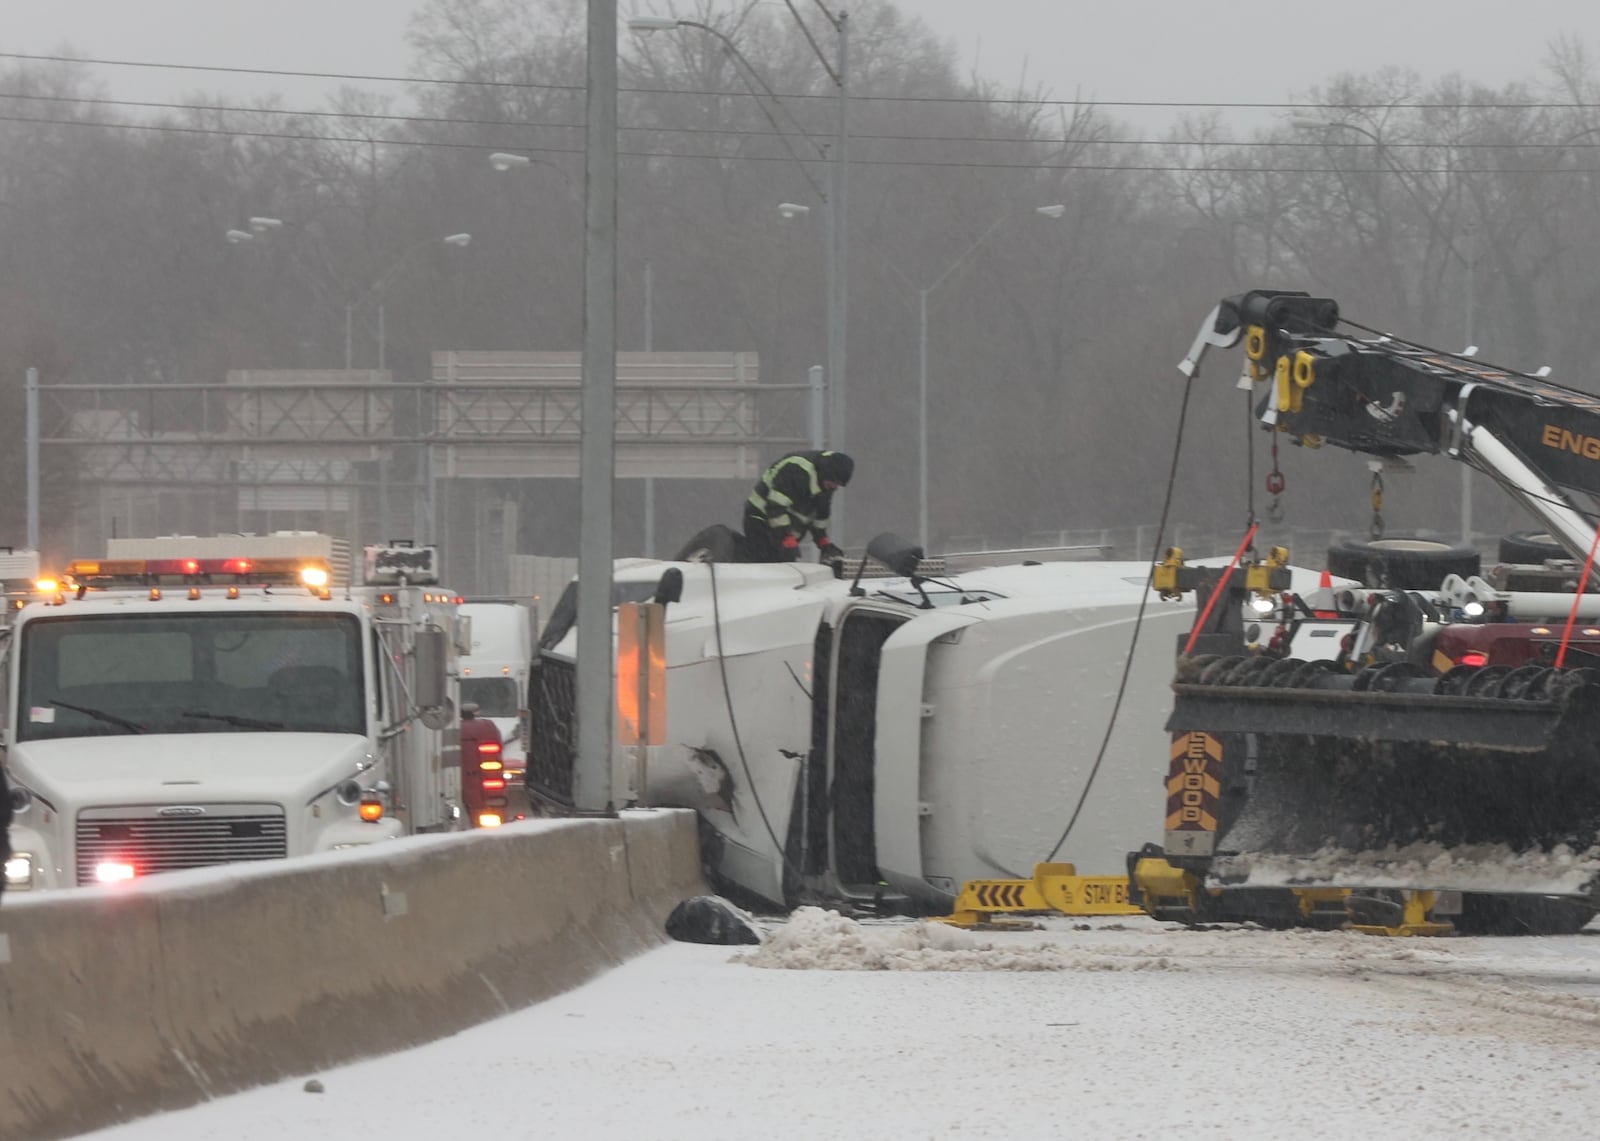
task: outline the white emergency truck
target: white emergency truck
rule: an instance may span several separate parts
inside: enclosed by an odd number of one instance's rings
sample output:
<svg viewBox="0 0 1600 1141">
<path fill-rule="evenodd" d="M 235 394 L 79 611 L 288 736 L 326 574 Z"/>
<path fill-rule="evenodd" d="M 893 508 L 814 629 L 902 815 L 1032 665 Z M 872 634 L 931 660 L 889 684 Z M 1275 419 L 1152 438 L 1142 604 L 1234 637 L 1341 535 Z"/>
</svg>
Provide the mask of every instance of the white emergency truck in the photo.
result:
<svg viewBox="0 0 1600 1141">
<path fill-rule="evenodd" d="M 499 754 L 491 760 L 494 770 L 475 774 L 470 756 L 463 761 L 463 781 L 469 786 L 474 779 L 484 779 L 488 800 L 474 818 L 482 826 L 523 818 L 530 814 L 524 786 L 525 750 L 522 725 L 526 716 L 530 665 L 534 651 L 534 607 L 514 599 L 472 599 L 458 609 L 470 624 L 470 649 L 460 660 L 460 697 L 462 705 L 475 707 L 474 717 L 493 723 L 501 742 Z"/>
<path fill-rule="evenodd" d="M 133 879 L 157 872 L 317 852 L 463 826 L 455 695 L 456 656 L 469 635 L 453 594 L 435 584 L 436 551 L 425 547 L 367 548 L 365 583 L 349 586 L 348 559 L 331 562 L 325 537 L 275 536 L 122 540 L 114 558 L 77 560 L 11 616 L 5 632 L 5 763 L 17 807 L 5 880 L 8 893 Z"/>
<path fill-rule="evenodd" d="M 471 649 L 460 659 L 461 702 L 477 705 L 477 716 L 493 721 L 504 742 L 503 760 L 510 770 L 507 775 L 521 778 L 525 755 L 521 737 L 521 720 L 527 707 L 529 667 L 534 653 L 534 615 L 529 604 L 508 600 L 467 600 L 458 611 L 470 621 Z"/>
</svg>

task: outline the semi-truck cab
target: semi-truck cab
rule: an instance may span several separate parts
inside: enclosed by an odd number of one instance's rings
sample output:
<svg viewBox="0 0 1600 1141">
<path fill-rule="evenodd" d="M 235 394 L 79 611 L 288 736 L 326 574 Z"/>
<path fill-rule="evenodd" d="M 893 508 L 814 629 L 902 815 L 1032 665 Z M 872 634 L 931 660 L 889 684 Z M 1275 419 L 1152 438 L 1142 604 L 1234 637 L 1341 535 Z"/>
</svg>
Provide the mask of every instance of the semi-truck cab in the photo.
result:
<svg viewBox="0 0 1600 1141">
<path fill-rule="evenodd" d="M 451 593 L 433 584 L 431 548 L 367 548 L 367 581 L 358 587 L 325 558 L 280 553 L 285 544 L 228 539 L 231 556 L 192 553 L 216 550 L 217 539 L 144 540 L 137 556 L 75 560 L 34 599 L 13 612 L 5 633 L 7 714 L 3 737 L 15 808 L 6 889 L 15 892 L 129 880 L 158 872 L 324 851 L 463 826 L 455 690 L 456 654 L 468 635 Z"/>
</svg>

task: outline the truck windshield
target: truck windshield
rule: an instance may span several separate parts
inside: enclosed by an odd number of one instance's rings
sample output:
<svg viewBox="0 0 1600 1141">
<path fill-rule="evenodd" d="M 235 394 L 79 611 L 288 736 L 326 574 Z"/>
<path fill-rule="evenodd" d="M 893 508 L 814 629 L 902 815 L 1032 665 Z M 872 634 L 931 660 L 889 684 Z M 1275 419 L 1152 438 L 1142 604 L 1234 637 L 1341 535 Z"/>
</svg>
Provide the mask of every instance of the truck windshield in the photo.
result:
<svg viewBox="0 0 1600 1141">
<path fill-rule="evenodd" d="M 258 731 L 365 733 L 360 628 L 354 615 L 201 612 L 187 615 L 71 616 L 38 619 L 24 626 L 19 651 L 18 739 L 29 740 L 131 733 L 220 733 Z"/>
<path fill-rule="evenodd" d="M 517 682 L 511 677 L 461 678 L 461 699 L 463 704 L 472 703 L 478 706 L 477 714 L 486 717 L 518 717 L 520 705 Z"/>
</svg>

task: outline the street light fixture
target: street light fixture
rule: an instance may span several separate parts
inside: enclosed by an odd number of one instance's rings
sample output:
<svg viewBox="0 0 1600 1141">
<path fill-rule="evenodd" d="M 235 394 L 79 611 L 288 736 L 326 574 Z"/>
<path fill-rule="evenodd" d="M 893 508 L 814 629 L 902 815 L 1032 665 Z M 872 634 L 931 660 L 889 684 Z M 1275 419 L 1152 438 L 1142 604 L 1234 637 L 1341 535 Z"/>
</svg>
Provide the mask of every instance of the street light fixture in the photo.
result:
<svg viewBox="0 0 1600 1141">
<path fill-rule="evenodd" d="M 656 31 L 674 30 L 683 26 L 689 26 L 678 18 L 645 16 L 629 18 L 628 23 L 629 30 L 641 34 L 647 34 Z"/>
<path fill-rule="evenodd" d="M 261 233 L 274 229 L 280 228 L 284 225 L 282 220 L 274 217 L 260 216 L 253 216 L 248 219 L 249 228 L 252 232 Z"/>
<path fill-rule="evenodd" d="M 494 152 L 489 155 L 489 162 L 496 171 L 505 171 L 529 166 L 533 160 L 528 156 L 504 152 Z"/>
<path fill-rule="evenodd" d="M 228 242 L 232 244 L 239 244 L 251 241 L 255 235 L 248 231 L 236 229 L 230 229 L 225 232 L 225 237 Z"/>
<path fill-rule="evenodd" d="M 802 204 L 784 202 L 779 204 L 777 208 L 781 216 L 786 219 L 790 219 L 800 216 L 804 216 L 810 214 L 810 207 Z"/>
<path fill-rule="evenodd" d="M 928 302 L 930 295 L 954 274 L 1012 215 L 998 217 L 971 245 L 928 285 L 918 288 L 919 300 L 918 455 L 918 542 L 925 551 L 929 549 L 928 460 Z M 1034 208 L 1034 213 L 1052 220 L 1062 218 L 1066 208 L 1064 204 L 1053 204 Z"/>
</svg>

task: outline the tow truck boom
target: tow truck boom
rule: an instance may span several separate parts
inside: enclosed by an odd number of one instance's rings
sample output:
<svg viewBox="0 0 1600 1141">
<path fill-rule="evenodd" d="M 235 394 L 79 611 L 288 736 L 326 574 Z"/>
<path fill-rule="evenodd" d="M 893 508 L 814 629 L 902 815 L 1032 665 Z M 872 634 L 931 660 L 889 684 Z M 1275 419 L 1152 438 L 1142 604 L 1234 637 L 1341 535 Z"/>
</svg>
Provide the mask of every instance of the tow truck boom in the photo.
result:
<svg viewBox="0 0 1600 1141">
<path fill-rule="evenodd" d="M 1587 558 L 1596 530 L 1570 494 L 1600 495 L 1600 398 L 1550 382 L 1546 377 L 1479 362 L 1469 352 L 1454 354 L 1350 325 L 1361 337 L 1338 332 L 1342 322 L 1337 302 L 1300 292 L 1256 290 L 1221 301 L 1208 317 L 1180 369 L 1193 376 L 1208 346 L 1231 347 L 1243 339 L 1246 359 L 1241 386 L 1266 385 L 1255 412 L 1260 422 L 1309 446 L 1330 445 L 1387 459 L 1439 453 L 1466 463 L 1492 478 L 1531 513 L 1578 561 Z"/>
</svg>

